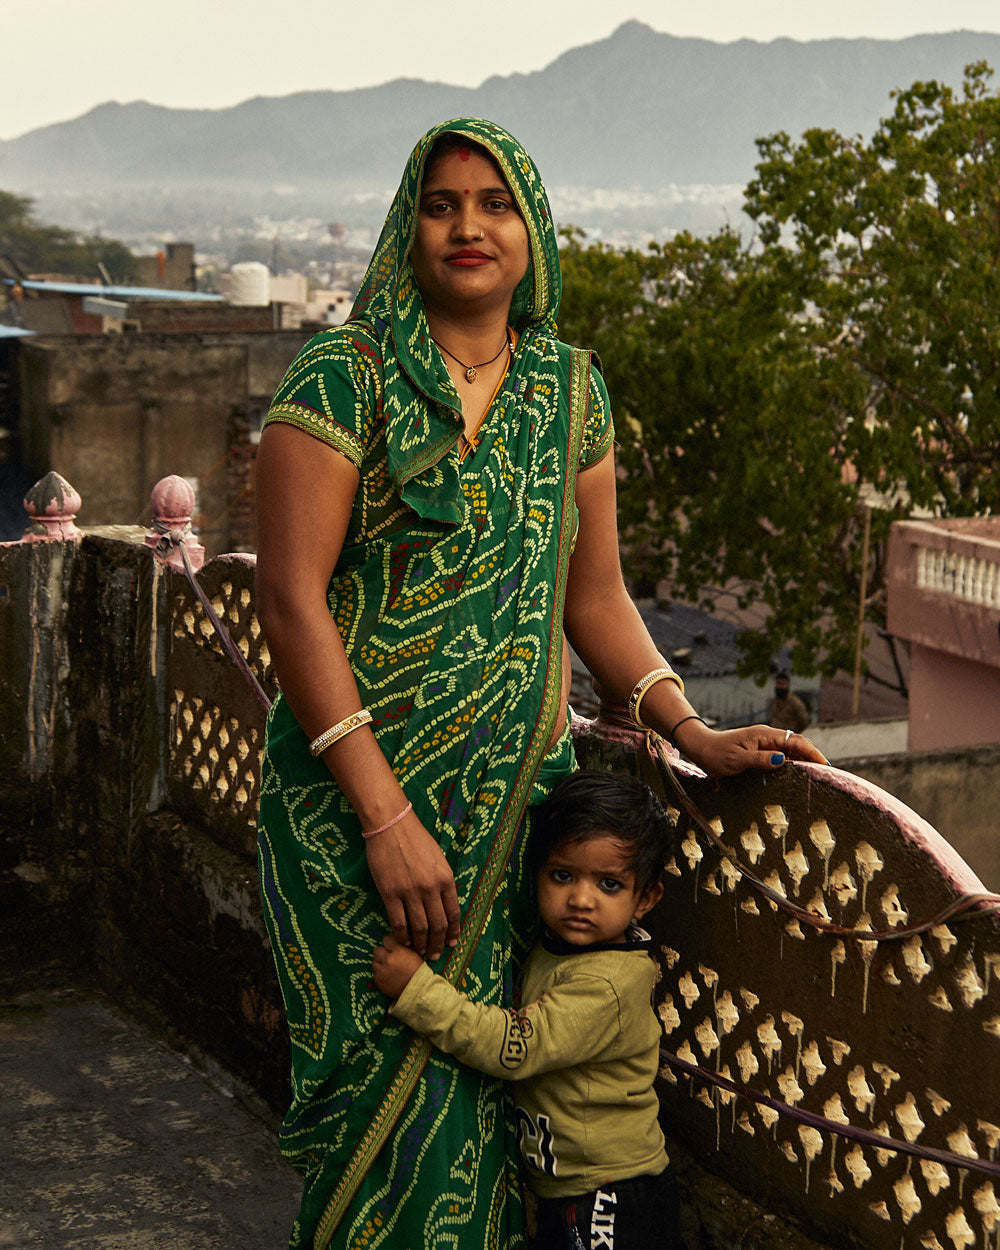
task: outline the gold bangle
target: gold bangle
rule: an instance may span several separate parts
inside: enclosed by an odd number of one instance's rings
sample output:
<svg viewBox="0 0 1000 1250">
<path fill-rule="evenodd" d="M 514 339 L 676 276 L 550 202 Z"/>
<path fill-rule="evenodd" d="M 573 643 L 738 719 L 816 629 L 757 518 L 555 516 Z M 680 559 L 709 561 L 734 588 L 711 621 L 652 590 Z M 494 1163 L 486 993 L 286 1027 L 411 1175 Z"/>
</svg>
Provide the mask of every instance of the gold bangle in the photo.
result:
<svg viewBox="0 0 1000 1250">
<path fill-rule="evenodd" d="M 628 709 L 631 719 L 642 728 L 648 728 L 641 720 L 639 714 L 640 705 L 645 695 L 652 686 L 663 680 L 670 680 L 676 683 L 683 696 L 685 692 L 683 680 L 671 668 L 664 666 L 647 674 L 634 686 L 629 700 Z"/>
<path fill-rule="evenodd" d="M 372 714 L 366 709 L 362 709 L 357 712 L 349 715 L 328 729 L 311 742 L 309 746 L 310 754 L 314 757 L 318 756 L 330 746 L 358 728 L 373 722 Z"/>
</svg>

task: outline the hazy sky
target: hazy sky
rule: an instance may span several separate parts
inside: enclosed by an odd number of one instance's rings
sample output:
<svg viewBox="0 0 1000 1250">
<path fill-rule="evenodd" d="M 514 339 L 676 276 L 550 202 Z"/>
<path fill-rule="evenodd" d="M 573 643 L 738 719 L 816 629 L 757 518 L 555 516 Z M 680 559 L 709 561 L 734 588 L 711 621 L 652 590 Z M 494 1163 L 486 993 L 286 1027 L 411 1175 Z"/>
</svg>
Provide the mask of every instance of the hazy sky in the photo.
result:
<svg viewBox="0 0 1000 1250">
<path fill-rule="evenodd" d="M 174 107 L 225 107 L 256 95 L 283 95 L 304 89 L 349 89 L 407 76 L 473 86 L 491 75 L 541 69 L 567 48 L 605 38 L 626 19 L 637 18 L 659 31 L 726 42 L 746 37 L 764 41 L 784 36 L 799 40 L 839 37 L 903 38 L 909 35 L 962 29 L 1000 32 L 1000 0 L 697 0 L 495 0 L 488 4 L 473 0 L 263 0 L 168 0 L 0 0 L 0 27 L 4 50 L 0 80 L 0 139 L 11 138 L 42 125 L 74 118 L 100 102 L 143 100 Z"/>
</svg>

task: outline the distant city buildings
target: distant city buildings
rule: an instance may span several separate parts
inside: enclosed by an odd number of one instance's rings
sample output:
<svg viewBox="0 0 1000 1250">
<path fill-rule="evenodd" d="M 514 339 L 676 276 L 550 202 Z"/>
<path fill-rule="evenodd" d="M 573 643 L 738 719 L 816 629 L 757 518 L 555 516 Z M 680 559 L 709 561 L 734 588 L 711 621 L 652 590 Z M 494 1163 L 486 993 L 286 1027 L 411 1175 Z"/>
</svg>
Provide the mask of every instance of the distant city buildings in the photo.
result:
<svg viewBox="0 0 1000 1250">
<path fill-rule="evenodd" d="M 191 480 L 198 497 L 196 524 L 210 552 L 255 548 L 253 463 L 262 417 L 283 372 L 309 333 L 345 319 L 354 297 L 346 288 L 315 287 L 303 274 L 272 275 L 265 265 L 252 263 L 217 276 L 221 291 L 199 291 L 197 258 L 193 244 L 169 242 L 153 256 L 140 258 L 139 272 L 151 285 L 117 285 L 75 280 L 65 275 L 25 275 L 11 268 L 0 274 L 0 513 L 4 519 L 0 542 L 19 537 L 27 521 L 21 503 L 27 485 L 52 468 L 72 482 L 87 502 L 84 524 L 95 525 L 145 519 L 151 485 L 171 472 Z"/>
</svg>

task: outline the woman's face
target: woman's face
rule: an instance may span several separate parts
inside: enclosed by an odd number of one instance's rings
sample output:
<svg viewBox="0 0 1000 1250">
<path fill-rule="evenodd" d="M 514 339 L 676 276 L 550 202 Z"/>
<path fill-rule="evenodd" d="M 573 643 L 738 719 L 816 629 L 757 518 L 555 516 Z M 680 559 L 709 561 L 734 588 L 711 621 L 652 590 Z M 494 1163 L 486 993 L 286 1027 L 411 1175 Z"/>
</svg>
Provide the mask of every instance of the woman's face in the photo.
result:
<svg viewBox="0 0 1000 1250">
<path fill-rule="evenodd" d="M 425 171 L 415 237 L 409 258 L 427 311 L 464 315 L 496 311 L 506 318 L 514 291 L 527 270 L 529 262 L 528 234 L 513 197 L 494 162 L 472 144 L 442 153 Z"/>
</svg>

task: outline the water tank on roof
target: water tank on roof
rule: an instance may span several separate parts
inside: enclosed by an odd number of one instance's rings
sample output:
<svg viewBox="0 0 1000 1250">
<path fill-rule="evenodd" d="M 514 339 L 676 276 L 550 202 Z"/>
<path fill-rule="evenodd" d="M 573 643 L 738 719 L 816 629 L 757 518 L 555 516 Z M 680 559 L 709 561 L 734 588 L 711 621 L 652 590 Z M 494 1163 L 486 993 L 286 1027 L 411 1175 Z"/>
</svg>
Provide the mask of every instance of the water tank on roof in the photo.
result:
<svg viewBox="0 0 1000 1250">
<path fill-rule="evenodd" d="M 267 306 L 270 302 L 270 274 L 267 266 L 260 262 L 249 261 L 234 264 L 231 269 L 230 303 L 240 306 Z"/>
</svg>

